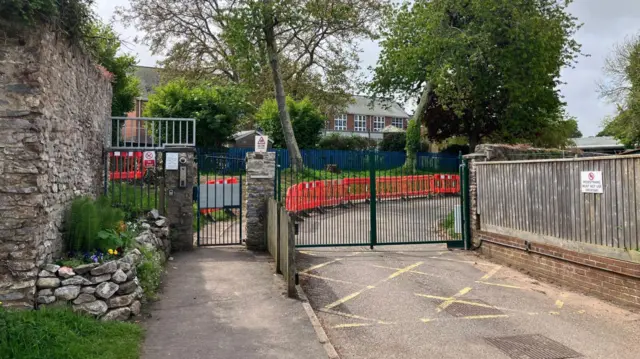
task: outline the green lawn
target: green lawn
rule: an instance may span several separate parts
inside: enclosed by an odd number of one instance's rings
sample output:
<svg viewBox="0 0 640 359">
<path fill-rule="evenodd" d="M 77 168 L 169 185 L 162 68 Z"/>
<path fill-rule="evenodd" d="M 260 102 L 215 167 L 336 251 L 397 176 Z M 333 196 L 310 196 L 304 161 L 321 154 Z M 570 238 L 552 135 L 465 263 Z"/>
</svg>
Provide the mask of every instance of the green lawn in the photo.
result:
<svg viewBox="0 0 640 359">
<path fill-rule="evenodd" d="M 74 313 L 67 309 L 49 309 L 13 311 L 0 309 L 0 358 L 5 359 L 132 359 L 139 358 L 139 352 L 143 337 L 143 331 L 137 324 L 117 322 L 104 322 L 82 315 Z"/>
<path fill-rule="evenodd" d="M 461 239 L 461 234 L 455 232 L 455 215 L 454 211 L 451 211 L 441 223 L 441 226 L 445 231 L 450 238 L 455 239 Z"/>
</svg>

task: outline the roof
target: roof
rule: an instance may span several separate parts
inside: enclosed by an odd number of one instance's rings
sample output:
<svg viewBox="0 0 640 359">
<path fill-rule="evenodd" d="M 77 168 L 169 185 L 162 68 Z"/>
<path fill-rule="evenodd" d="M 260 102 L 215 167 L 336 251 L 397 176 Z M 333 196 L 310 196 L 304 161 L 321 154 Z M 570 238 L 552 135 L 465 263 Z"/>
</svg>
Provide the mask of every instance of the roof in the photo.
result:
<svg viewBox="0 0 640 359">
<path fill-rule="evenodd" d="M 246 130 L 244 131 L 240 131 L 235 133 L 230 137 L 235 141 L 236 141 L 246 137 L 253 134 L 262 135 L 261 131 L 255 130 Z M 272 143 L 275 142 L 270 138 L 267 140 Z"/>
<path fill-rule="evenodd" d="M 161 68 L 140 66 L 136 66 L 134 74 L 136 77 L 140 79 L 139 90 L 140 88 L 140 98 L 144 100 L 148 100 L 148 96 L 153 93 L 154 88 L 160 85 L 160 72 Z"/>
<path fill-rule="evenodd" d="M 386 99 L 377 99 L 371 104 L 371 98 L 363 96 L 356 95 L 353 96 L 354 102 L 349 104 L 346 111 L 349 114 L 354 114 L 374 116 L 396 117 L 403 118 L 409 118 L 409 116 L 405 110 L 397 103 Z"/>
<path fill-rule="evenodd" d="M 577 138 L 571 139 L 575 142 L 575 147 L 581 149 L 597 149 L 602 148 L 624 149 L 625 146 L 613 137 L 609 136 L 603 136 L 601 137 L 591 137 Z"/>
</svg>

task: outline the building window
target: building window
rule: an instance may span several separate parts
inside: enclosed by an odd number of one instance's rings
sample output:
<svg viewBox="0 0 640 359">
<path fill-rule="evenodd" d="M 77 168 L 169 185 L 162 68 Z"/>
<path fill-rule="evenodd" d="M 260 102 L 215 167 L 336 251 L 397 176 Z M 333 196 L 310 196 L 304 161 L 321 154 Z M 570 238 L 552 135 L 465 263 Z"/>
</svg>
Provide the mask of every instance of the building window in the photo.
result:
<svg viewBox="0 0 640 359">
<path fill-rule="evenodd" d="M 347 129 L 347 116 L 348 115 L 345 114 L 337 116 L 334 119 L 334 130 L 343 131 Z"/>
<path fill-rule="evenodd" d="M 381 132 L 384 128 L 385 118 L 381 116 L 375 116 L 373 119 L 373 130 L 377 132 Z"/>
<path fill-rule="evenodd" d="M 354 129 L 355 131 L 364 132 L 367 130 L 366 117 L 365 115 L 355 115 L 354 118 Z"/>
<path fill-rule="evenodd" d="M 402 129 L 404 128 L 404 119 L 402 118 L 393 118 L 392 121 L 392 125 L 395 127 Z"/>
</svg>

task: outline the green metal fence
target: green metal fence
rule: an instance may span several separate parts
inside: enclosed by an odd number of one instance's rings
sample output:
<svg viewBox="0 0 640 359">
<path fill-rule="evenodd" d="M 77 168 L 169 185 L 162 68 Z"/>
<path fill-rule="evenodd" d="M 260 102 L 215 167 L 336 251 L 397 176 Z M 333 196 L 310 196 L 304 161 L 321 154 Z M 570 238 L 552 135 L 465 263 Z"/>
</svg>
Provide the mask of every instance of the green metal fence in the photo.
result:
<svg viewBox="0 0 640 359">
<path fill-rule="evenodd" d="M 321 160 L 310 157 L 304 157 L 305 167 L 301 169 L 281 168 L 275 181 L 275 195 L 284 205 L 296 222 L 296 247 L 341 246 L 368 246 L 431 243 L 444 243 L 458 247 L 466 247 L 468 232 L 465 219 L 468 208 L 463 201 L 466 187 L 462 183 L 468 175 L 460 157 L 432 154 L 418 166 L 414 164 L 385 163 L 384 158 L 374 151 L 349 154 L 349 168 L 341 168 L 338 164 L 324 163 L 321 167 L 313 162 Z"/>
</svg>

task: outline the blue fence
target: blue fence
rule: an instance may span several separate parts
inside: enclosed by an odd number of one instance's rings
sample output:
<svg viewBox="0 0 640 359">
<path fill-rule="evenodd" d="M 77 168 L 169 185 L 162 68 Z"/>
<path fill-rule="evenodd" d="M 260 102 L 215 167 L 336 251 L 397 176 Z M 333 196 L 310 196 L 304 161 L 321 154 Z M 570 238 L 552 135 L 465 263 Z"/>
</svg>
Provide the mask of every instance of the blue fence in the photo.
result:
<svg viewBox="0 0 640 359">
<path fill-rule="evenodd" d="M 305 167 L 317 170 L 325 169 L 329 165 L 334 165 L 341 170 L 348 171 L 364 171 L 369 169 L 372 158 L 369 151 L 356 151 L 309 149 L 302 149 L 301 153 Z M 207 164 L 215 164 L 215 168 L 201 167 L 200 171 L 233 172 L 243 171 L 242 163 L 236 159 L 245 159 L 247 153 L 255 151 L 251 148 L 227 148 L 213 150 L 199 149 L 199 157 L 204 156 L 219 157 L 219 161 L 206 161 Z M 448 173 L 458 172 L 459 158 L 455 156 L 436 153 L 427 153 L 419 152 L 417 156 L 417 170 Z M 403 166 L 406 160 L 406 153 L 400 152 L 376 151 L 373 159 L 376 169 L 383 170 L 397 168 Z M 289 157 L 287 149 L 272 149 L 268 152 L 277 152 L 277 162 L 283 170 L 289 167 Z"/>
</svg>

